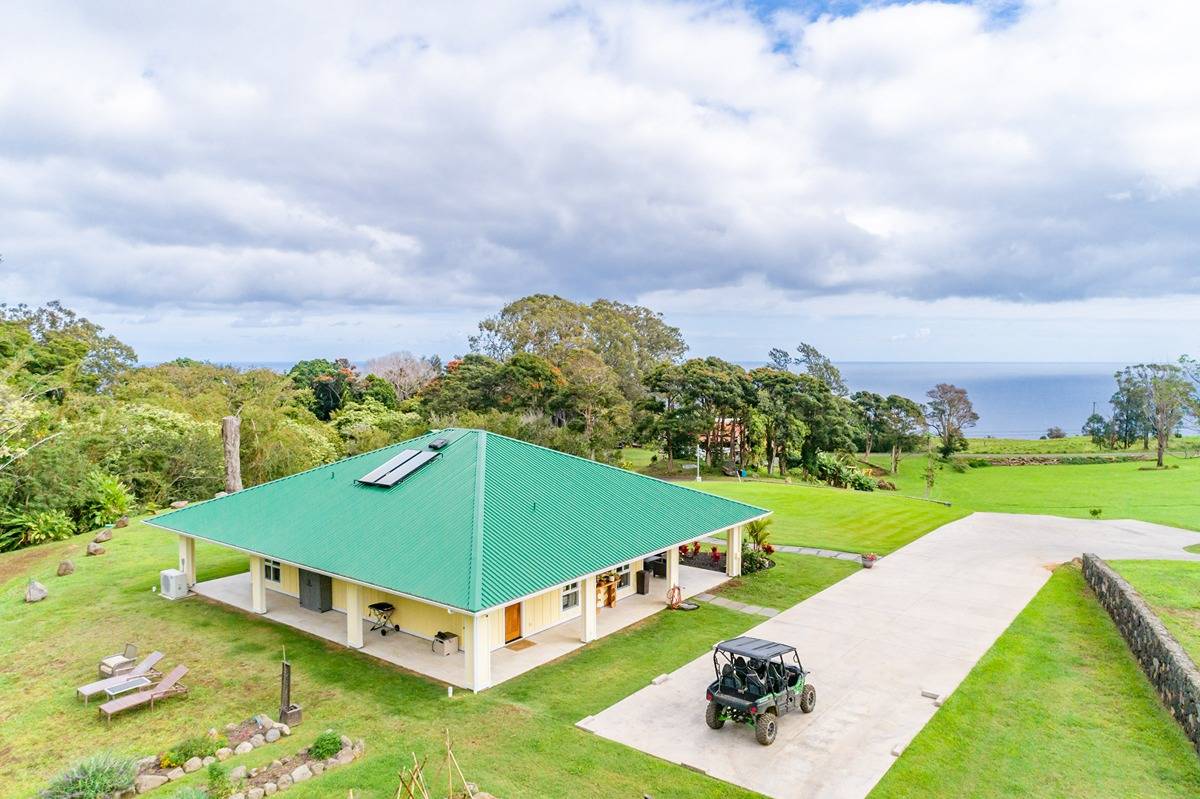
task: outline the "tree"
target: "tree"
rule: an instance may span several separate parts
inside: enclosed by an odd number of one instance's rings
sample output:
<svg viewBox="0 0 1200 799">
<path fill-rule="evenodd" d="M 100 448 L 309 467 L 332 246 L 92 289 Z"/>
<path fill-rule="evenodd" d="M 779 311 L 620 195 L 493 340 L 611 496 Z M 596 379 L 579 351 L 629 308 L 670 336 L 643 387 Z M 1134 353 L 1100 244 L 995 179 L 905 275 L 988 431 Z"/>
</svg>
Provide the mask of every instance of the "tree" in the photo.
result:
<svg viewBox="0 0 1200 799">
<path fill-rule="evenodd" d="M 16 323 L 27 330 L 32 340 L 40 349 L 31 362 L 30 370 L 38 374 L 61 374 L 70 386 L 83 391 L 94 392 L 108 387 L 118 375 L 136 363 L 136 352 L 114 336 L 104 334 L 101 326 L 92 322 L 55 300 L 35 309 L 23 304 L 12 306 L 0 303 L 0 322 Z"/>
<path fill-rule="evenodd" d="M 1067 437 L 1066 432 L 1061 427 L 1055 426 L 1051 426 L 1047 431 L 1045 435 L 1046 439 L 1062 439 Z"/>
<path fill-rule="evenodd" d="M 799 356 L 796 362 L 803 363 L 807 373 L 823 381 L 835 396 L 844 397 L 849 393 L 839 370 L 831 361 L 813 346 L 807 343 L 801 343 L 797 349 Z"/>
<path fill-rule="evenodd" d="M 685 394 L 685 384 L 682 366 L 671 363 L 662 363 L 650 370 L 644 378 L 645 386 L 650 395 L 637 402 L 635 432 L 645 441 L 657 441 L 667 456 L 669 471 L 673 467 L 675 458 L 688 456 L 695 451 L 699 437 L 707 427 L 707 422 L 698 406 L 687 401 Z"/>
<path fill-rule="evenodd" d="M 968 445 L 963 430 L 974 426 L 980 417 L 974 411 L 966 390 L 950 384 L 941 383 L 928 391 L 927 416 L 928 423 L 941 440 L 940 451 L 943 457 L 948 457 L 956 451 L 965 450 Z"/>
<path fill-rule="evenodd" d="M 768 354 L 769 364 L 775 369 L 781 371 L 789 371 L 791 366 L 795 361 L 787 351 L 781 348 L 772 348 Z"/>
<path fill-rule="evenodd" d="M 415 395 L 439 375 L 440 368 L 436 358 L 428 357 L 419 357 L 407 351 L 398 351 L 374 358 L 366 362 L 367 373 L 377 375 L 391 383 L 399 400 L 404 400 Z"/>
<path fill-rule="evenodd" d="M 1153 424 L 1149 413 L 1150 403 L 1145 375 L 1141 373 L 1138 367 L 1129 366 L 1113 374 L 1118 388 L 1109 401 L 1113 409 L 1112 424 L 1116 439 L 1126 449 L 1137 440 L 1142 439 L 1144 449 L 1149 449 L 1149 439 L 1153 432 Z"/>
<path fill-rule="evenodd" d="M 491 357 L 473 353 L 462 358 L 449 361 L 443 374 L 426 386 L 420 394 L 422 406 L 429 415 L 449 415 L 464 411 L 485 411 L 496 407 L 499 376 L 502 365 Z"/>
<path fill-rule="evenodd" d="M 1112 424 L 1099 413 L 1092 413 L 1086 421 L 1081 430 L 1082 435 L 1088 436 L 1095 445 L 1102 448 L 1109 444 L 1113 429 Z"/>
<path fill-rule="evenodd" d="M 873 445 L 887 433 L 887 408 L 885 398 L 878 394 L 867 391 L 854 392 L 851 398 L 857 409 L 864 445 L 864 458 L 869 459 L 872 452 Z"/>
<path fill-rule="evenodd" d="M 324 359 L 303 360 L 294 365 L 288 374 L 298 388 L 311 390 L 311 399 L 307 406 L 320 421 L 328 421 L 333 413 L 341 408 L 348 397 L 352 396 L 358 379 L 356 368 L 346 358 L 339 358 L 334 362 Z"/>
<path fill-rule="evenodd" d="M 1164 457 L 1170 437 L 1180 426 L 1193 408 L 1194 400 L 1191 383 L 1182 367 L 1174 364 L 1140 364 L 1131 368 L 1146 389 L 1147 413 L 1156 441 L 1156 461 L 1159 468 L 1164 467 Z"/>
<path fill-rule="evenodd" d="M 890 441 L 891 451 L 891 473 L 896 475 L 902 452 L 906 449 L 911 450 L 918 446 L 926 434 L 927 423 L 920 405 L 905 397 L 893 394 L 886 397 L 883 418 L 885 440 Z"/>
<path fill-rule="evenodd" d="M 781 476 L 787 474 L 788 452 L 801 449 L 808 432 L 807 427 L 800 418 L 800 391 L 801 377 L 791 372 L 771 367 L 761 367 L 750 372 L 749 377 L 757 394 L 756 411 L 763 424 L 764 449 L 767 465 L 767 474 L 771 473 L 772 464 L 778 462 Z"/>
<path fill-rule="evenodd" d="M 597 354 L 589 350 L 574 350 L 567 358 L 561 371 L 565 382 L 555 403 L 566 412 L 578 418 L 582 424 L 582 434 L 587 442 L 590 455 L 594 460 L 597 448 L 615 445 L 614 435 L 618 421 L 618 415 L 628 417 L 628 404 L 621 393 L 618 376 Z"/>
<path fill-rule="evenodd" d="M 508 411 L 534 411 L 538 413 L 545 413 L 552 399 L 566 383 L 560 370 L 543 357 L 525 352 L 518 352 L 508 359 L 496 372 L 494 387 L 496 392 L 495 407 Z"/>
<path fill-rule="evenodd" d="M 744 433 L 748 410 L 754 401 L 754 390 L 744 369 L 737 365 L 712 356 L 702 359 L 691 359 L 681 365 L 681 384 L 683 400 L 699 408 L 707 425 L 706 448 L 710 465 L 717 466 L 724 440 L 728 438 L 731 459 L 741 460 L 745 448 Z"/>
</svg>

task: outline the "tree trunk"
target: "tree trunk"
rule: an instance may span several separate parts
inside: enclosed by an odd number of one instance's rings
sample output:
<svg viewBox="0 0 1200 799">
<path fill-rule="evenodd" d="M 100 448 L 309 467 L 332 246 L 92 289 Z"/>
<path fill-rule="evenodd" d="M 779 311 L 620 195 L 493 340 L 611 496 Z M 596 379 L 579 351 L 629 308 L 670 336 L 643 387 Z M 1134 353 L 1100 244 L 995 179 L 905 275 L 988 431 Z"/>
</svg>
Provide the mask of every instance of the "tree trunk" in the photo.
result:
<svg viewBox="0 0 1200 799">
<path fill-rule="evenodd" d="M 898 444 L 894 444 L 892 448 L 891 459 L 891 474 L 896 475 L 898 471 L 898 464 L 901 451 Z"/>
<path fill-rule="evenodd" d="M 867 433 L 865 437 L 865 449 L 864 460 L 869 460 L 872 450 L 873 441 L 871 433 Z"/>
<path fill-rule="evenodd" d="M 227 416 L 222 418 L 222 437 L 224 445 L 225 479 L 225 492 L 234 493 L 242 490 L 242 484 L 240 458 L 240 418 L 236 416 Z"/>
<path fill-rule="evenodd" d="M 1160 432 L 1157 437 L 1157 468 L 1163 468 L 1164 464 L 1164 455 L 1167 443 L 1167 436 Z"/>
</svg>

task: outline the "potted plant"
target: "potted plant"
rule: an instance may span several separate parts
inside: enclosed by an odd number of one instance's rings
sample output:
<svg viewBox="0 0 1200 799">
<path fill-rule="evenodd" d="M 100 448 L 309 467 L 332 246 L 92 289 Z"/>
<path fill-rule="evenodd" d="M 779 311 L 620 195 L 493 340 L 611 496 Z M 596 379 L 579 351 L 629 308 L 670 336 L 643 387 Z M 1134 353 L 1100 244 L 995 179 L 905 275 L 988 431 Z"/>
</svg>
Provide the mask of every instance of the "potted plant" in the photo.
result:
<svg viewBox="0 0 1200 799">
<path fill-rule="evenodd" d="M 865 553 L 861 555 L 861 561 L 863 568 L 872 568 L 879 556 L 874 553 Z"/>
</svg>

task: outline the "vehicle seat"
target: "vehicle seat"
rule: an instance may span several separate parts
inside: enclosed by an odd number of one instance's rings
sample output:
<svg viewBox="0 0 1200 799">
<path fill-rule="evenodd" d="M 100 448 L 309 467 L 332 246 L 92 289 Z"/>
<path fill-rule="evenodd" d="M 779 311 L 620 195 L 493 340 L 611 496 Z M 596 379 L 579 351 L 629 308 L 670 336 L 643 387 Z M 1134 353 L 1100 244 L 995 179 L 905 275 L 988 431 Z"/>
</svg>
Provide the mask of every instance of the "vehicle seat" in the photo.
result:
<svg viewBox="0 0 1200 799">
<path fill-rule="evenodd" d="M 746 692 L 750 698 L 759 698 L 767 694 L 766 687 L 760 677 L 752 671 L 746 676 L 746 683 L 747 687 Z"/>
<path fill-rule="evenodd" d="M 734 668 L 731 664 L 727 663 L 723 665 L 721 672 L 720 689 L 725 692 L 741 692 L 741 687 L 740 682 L 735 672 Z"/>
</svg>

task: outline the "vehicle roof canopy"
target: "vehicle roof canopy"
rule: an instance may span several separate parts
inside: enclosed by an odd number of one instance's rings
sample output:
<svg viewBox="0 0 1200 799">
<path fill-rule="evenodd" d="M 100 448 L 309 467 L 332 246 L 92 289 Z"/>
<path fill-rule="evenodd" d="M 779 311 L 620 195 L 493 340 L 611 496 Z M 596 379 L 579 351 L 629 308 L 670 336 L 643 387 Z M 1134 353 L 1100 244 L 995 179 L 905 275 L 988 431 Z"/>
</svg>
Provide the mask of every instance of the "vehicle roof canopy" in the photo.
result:
<svg viewBox="0 0 1200 799">
<path fill-rule="evenodd" d="M 717 650 L 754 659 L 765 660 L 796 651 L 793 646 L 750 637 L 742 636 L 719 643 L 716 647 Z"/>
</svg>

